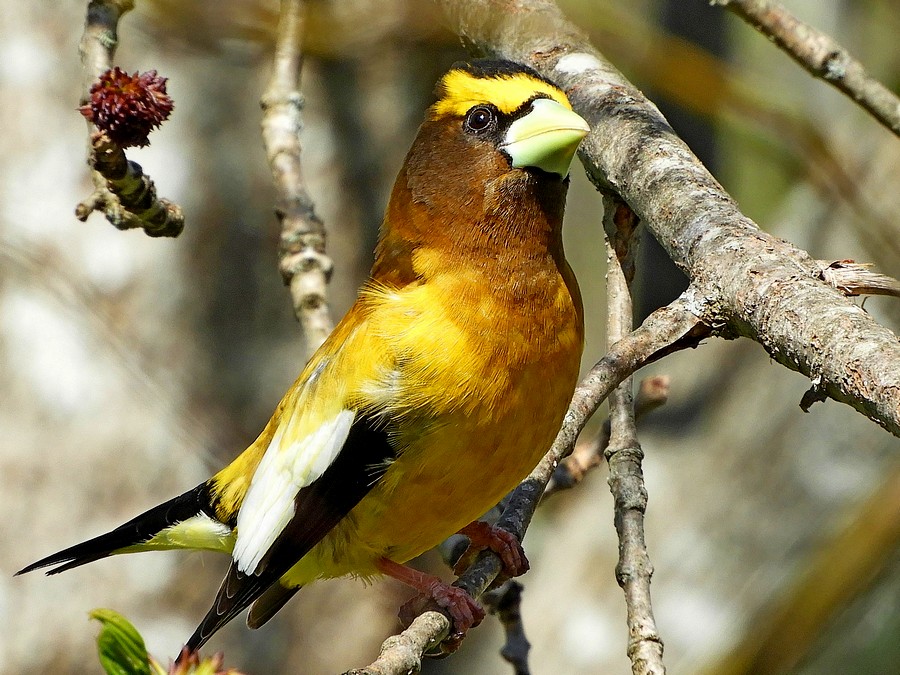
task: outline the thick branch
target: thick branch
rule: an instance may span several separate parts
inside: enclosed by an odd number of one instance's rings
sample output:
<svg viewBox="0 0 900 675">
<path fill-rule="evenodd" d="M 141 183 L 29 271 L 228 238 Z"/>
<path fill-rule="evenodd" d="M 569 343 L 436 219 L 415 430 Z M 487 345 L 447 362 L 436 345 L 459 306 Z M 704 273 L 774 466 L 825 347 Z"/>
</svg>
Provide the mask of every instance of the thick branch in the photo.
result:
<svg viewBox="0 0 900 675">
<path fill-rule="evenodd" d="M 799 20 L 779 3 L 766 0 L 712 0 L 712 4 L 722 5 L 749 23 L 772 41 L 811 74 L 828 82 L 848 96 L 886 127 L 900 137 L 900 98 L 867 73 L 862 64 L 852 57 L 848 51 L 828 35 Z"/>
<path fill-rule="evenodd" d="M 697 292 L 707 301 L 705 323 L 759 341 L 776 361 L 813 379 L 824 394 L 854 407 L 895 435 L 900 435 L 900 340 L 857 306 L 821 280 L 819 265 L 806 252 L 767 234 L 740 212 L 735 203 L 676 135 L 654 105 L 609 64 L 548 0 L 518 0 L 515 4 L 499 0 L 438 0 L 448 13 L 453 26 L 476 51 L 527 63 L 565 89 L 576 111 L 589 121 L 592 131 L 581 146 L 580 156 L 589 176 L 601 190 L 618 193 L 684 271 L 688 273 Z"/>
<path fill-rule="evenodd" d="M 273 73 L 261 100 L 263 110 L 262 129 L 263 140 L 276 189 L 276 213 L 281 224 L 281 236 L 279 250 L 279 269 L 285 282 L 289 285 L 295 314 L 302 325 L 310 356 L 324 341 L 333 328 L 327 304 L 326 287 L 334 265 L 325 252 L 326 234 L 323 222 L 316 214 L 313 203 L 306 189 L 301 166 L 302 95 L 299 90 L 302 61 L 302 44 L 305 14 L 305 0 L 282 0 L 275 50 Z"/>
</svg>

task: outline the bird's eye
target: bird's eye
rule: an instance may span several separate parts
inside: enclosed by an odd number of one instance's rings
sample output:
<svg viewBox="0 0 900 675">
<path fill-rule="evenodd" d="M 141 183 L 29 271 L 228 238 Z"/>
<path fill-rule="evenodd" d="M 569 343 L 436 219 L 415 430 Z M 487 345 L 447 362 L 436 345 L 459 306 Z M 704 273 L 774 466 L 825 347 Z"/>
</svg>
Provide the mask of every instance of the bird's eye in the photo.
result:
<svg viewBox="0 0 900 675">
<path fill-rule="evenodd" d="M 465 124 L 467 129 L 476 133 L 483 131 L 489 127 L 494 120 L 494 113 L 490 108 L 483 106 L 478 106 L 471 109 L 466 116 Z"/>
</svg>

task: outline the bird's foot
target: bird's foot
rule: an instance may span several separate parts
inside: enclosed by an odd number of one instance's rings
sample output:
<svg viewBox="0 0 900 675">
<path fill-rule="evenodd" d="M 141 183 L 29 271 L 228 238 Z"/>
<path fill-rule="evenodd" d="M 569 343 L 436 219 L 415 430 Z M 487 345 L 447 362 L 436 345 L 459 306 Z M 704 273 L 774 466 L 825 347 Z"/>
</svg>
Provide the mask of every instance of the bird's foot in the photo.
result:
<svg viewBox="0 0 900 675">
<path fill-rule="evenodd" d="M 499 556 L 503 564 L 502 579 L 517 577 L 528 571 L 529 563 L 521 544 L 516 536 L 505 530 L 482 521 L 474 521 L 461 529 L 459 533 L 469 538 L 470 542 L 468 547 L 456 563 L 453 570 L 455 574 L 460 575 L 469 567 L 480 552 L 485 549 L 489 549 Z"/>
<path fill-rule="evenodd" d="M 469 629 L 478 625 L 484 619 L 485 613 L 481 606 L 463 589 L 448 584 L 436 577 L 394 562 L 383 557 L 377 564 L 378 569 L 383 573 L 417 590 L 420 594 L 404 604 L 400 609 L 399 618 L 407 626 L 433 602 L 447 611 L 452 620 L 451 634 L 442 648 L 445 654 L 455 650 Z"/>
</svg>

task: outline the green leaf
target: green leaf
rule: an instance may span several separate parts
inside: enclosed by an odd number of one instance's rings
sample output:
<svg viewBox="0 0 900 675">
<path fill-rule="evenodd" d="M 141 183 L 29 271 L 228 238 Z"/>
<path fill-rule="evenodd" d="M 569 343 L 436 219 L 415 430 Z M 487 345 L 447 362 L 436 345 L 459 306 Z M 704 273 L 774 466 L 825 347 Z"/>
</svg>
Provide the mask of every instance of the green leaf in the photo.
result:
<svg viewBox="0 0 900 675">
<path fill-rule="evenodd" d="M 102 629 L 97 639 L 99 659 L 107 675 L 152 675 L 149 664 L 149 659 L 144 641 L 133 625 L 119 613 L 109 609 L 94 609 L 89 616 L 101 622 Z"/>
</svg>

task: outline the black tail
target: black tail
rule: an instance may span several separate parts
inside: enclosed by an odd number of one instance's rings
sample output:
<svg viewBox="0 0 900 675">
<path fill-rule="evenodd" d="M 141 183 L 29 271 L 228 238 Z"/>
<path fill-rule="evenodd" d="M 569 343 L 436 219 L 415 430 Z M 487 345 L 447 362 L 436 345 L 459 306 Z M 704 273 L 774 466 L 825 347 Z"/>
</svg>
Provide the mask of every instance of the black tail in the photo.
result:
<svg viewBox="0 0 900 675">
<path fill-rule="evenodd" d="M 267 622 L 299 591 L 301 587 L 286 588 L 279 583 L 275 583 L 271 586 L 257 599 L 253 603 L 248 614 L 247 625 L 252 629 L 257 629 Z"/>
<path fill-rule="evenodd" d="M 252 603 L 247 625 L 255 630 L 270 620 L 302 587 L 285 588 L 277 582 L 263 590 L 267 581 L 262 581 L 257 577 L 244 575 L 232 565 L 219 591 L 217 601 L 185 645 L 182 652 L 176 659 L 176 664 L 182 661 L 186 656 L 197 652 L 217 630 L 226 624 L 245 608 Z M 224 598 L 228 599 L 224 602 L 219 602 Z"/>
<path fill-rule="evenodd" d="M 237 569 L 237 564 L 233 562 L 218 592 L 213 606 L 185 645 L 190 652 L 195 652 L 203 646 L 213 634 L 261 596 L 273 583 L 277 583 L 278 576 L 264 573 L 260 576 L 244 574 Z"/>
<path fill-rule="evenodd" d="M 47 571 L 48 575 L 56 574 L 106 557 L 121 549 L 146 542 L 166 528 L 203 513 L 215 519 L 208 484 L 204 483 L 183 494 L 153 508 L 109 532 L 46 557 L 20 570 L 16 575 L 20 575 L 41 568 L 57 565 L 59 566 Z"/>
</svg>

